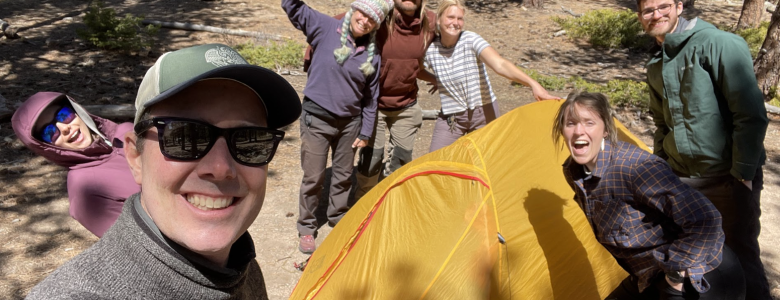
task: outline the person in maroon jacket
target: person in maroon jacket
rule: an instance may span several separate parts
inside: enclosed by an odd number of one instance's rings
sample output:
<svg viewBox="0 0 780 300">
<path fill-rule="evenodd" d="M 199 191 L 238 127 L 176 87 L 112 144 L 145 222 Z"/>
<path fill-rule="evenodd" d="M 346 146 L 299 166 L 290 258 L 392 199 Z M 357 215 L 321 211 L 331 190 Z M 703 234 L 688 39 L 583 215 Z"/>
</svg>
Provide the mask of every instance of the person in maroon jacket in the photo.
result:
<svg viewBox="0 0 780 300">
<path fill-rule="evenodd" d="M 435 13 L 425 8 L 428 0 L 394 0 L 394 11 L 382 25 L 377 34 L 377 46 L 381 53 L 380 84 L 376 124 L 372 135 L 368 142 L 368 146 L 360 149 L 355 197 L 357 200 L 377 184 L 381 177 L 386 177 L 399 168 L 412 160 L 412 152 L 417 132 L 422 124 L 422 110 L 417 102 L 418 87 L 417 79 L 435 83 L 435 77 L 425 70 L 422 65 L 426 50 L 434 38 L 436 18 Z M 307 52 L 304 68 L 308 67 L 310 54 Z M 342 13 L 334 17 L 339 19 L 343 17 Z M 389 145 L 385 145 L 389 135 Z"/>
<path fill-rule="evenodd" d="M 395 11 L 378 33 L 377 41 L 381 55 L 380 94 L 378 100 L 377 118 L 375 129 L 367 147 L 361 149 L 358 163 L 356 199 L 361 197 L 377 184 L 381 177 L 386 177 L 399 168 L 412 160 L 412 152 L 416 135 L 422 123 L 422 110 L 417 102 L 418 87 L 417 79 L 435 83 L 435 77 L 425 70 L 422 65 L 425 53 L 434 36 L 435 26 L 435 13 L 425 8 L 427 0 L 394 0 Z M 387 135 L 389 135 L 389 142 L 386 146 Z"/>
</svg>

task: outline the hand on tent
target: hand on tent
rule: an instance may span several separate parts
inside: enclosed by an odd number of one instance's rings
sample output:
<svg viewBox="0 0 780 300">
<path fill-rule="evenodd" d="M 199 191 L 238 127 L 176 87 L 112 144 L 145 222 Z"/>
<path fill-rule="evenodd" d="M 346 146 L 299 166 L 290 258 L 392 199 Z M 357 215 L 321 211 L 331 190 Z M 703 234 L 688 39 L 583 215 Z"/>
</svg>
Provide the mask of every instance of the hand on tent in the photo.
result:
<svg viewBox="0 0 780 300">
<path fill-rule="evenodd" d="M 534 85 L 536 86 L 532 87 L 532 92 L 536 100 L 536 101 L 549 100 L 557 100 L 562 98 L 555 96 L 551 95 L 540 85 Z"/>
</svg>

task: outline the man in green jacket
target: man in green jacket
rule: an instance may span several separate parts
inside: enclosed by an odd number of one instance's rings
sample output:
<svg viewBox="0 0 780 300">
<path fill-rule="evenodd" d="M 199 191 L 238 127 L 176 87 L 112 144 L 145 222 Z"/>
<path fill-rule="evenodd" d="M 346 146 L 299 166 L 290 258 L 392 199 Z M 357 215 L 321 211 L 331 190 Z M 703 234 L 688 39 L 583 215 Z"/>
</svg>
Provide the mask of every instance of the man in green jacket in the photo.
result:
<svg viewBox="0 0 780 300">
<path fill-rule="evenodd" d="M 763 185 L 762 166 L 765 160 L 763 142 L 768 122 L 762 96 L 756 81 L 751 58 L 746 42 L 738 36 L 721 30 L 698 18 L 687 20 L 681 17 L 683 3 L 675 0 L 637 0 L 639 20 L 647 34 L 655 38 L 658 45 L 647 65 L 647 80 L 650 91 L 650 107 L 657 128 L 654 135 L 654 153 L 667 161 L 683 181 L 706 195 L 721 212 L 726 239 L 725 244 L 737 254 L 745 272 L 747 299 L 770 299 L 769 288 L 760 254 L 758 239 L 760 231 L 760 195 Z"/>
</svg>

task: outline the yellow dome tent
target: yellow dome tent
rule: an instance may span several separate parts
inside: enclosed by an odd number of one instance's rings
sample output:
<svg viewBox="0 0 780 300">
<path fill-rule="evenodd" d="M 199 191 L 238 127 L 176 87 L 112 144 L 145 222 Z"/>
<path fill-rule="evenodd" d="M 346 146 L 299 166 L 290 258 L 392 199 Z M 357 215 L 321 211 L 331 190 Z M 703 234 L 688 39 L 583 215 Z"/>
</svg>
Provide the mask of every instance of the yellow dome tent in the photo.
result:
<svg viewBox="0 0 780 300">
<path fill-rule="evenodd" d="M 553 118 L 562 101 L 544 101 L 517 108 L 483 128 L 458 140 L 454 144 L 419 158 L 392 174 L 361 199 L 337 225 L 312 256 L 290 299 L 604 299 L 627 275 L 608 252 L 597 242 L 587 221 L 573 198 L 574 193 L 564 180 L 561 165 L 569 155 L 568 149 L 556 150 L 550 137 Z M 648 148 L 619 124 L 620 139 Z"/>
</svg>

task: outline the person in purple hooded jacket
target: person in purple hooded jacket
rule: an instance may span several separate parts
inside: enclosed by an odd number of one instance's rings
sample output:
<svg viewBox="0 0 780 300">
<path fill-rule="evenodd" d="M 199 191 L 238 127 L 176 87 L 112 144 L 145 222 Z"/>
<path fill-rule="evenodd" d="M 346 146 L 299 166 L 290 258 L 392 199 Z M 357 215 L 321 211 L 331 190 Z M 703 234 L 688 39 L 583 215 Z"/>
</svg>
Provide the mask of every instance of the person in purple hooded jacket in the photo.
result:
<svg viewBox="0 0 780 300">
<path fill-rule="evenodd" d="M 133 178 L 126 160 L 123 146 L 121 141 L 125 133 L 132 130 L 132 123 L 117 124 L 111 121 L 89 114 L 69 96 L 54 92 L 39 92 L 32 96 L 17 109 L 12 118 L 12 125 L 16 135 L 30 150 L 56 164 L 68 168 L 67 187 L 70 204 L 69 214 L 99 238 L 115 222 L 121 212 L 125 199 L 131 195 L 140 191 L 140 187 Z"/>
<path fill-rule="evenodd" d="M 332 171 L 327 214 L 329 224 L 334 227 L 349 209 L 347 202 L 351 187 L 354 156 L 358 148 L 366 146 L 375 125 L 377 104 L 380 58 L 376 46 L 376 31 L 392 7 L 392 3 L 385 0 L 354 0 L 343 20 L 338 20 L 313 9 L 300 0 L 282 0 L 281 4 L 292 24 L 306 35 L 307 41 L 314 49 L 322 48 L 314 53 L 308 73 L 308 80 L 304 91 L 303 110 L 300 121 L 301 139 L 301 165 L 304 173 L 301 184 L 299 202 L 299 215 L 297 226 L 300 238 L 299 250 L 306 254 L 315 251 L 315 239 L 319 226 L 314 213 L 318 207 L 319 195 L 324 183 L 328 152 L 331 151 Z"/>
</svg>

